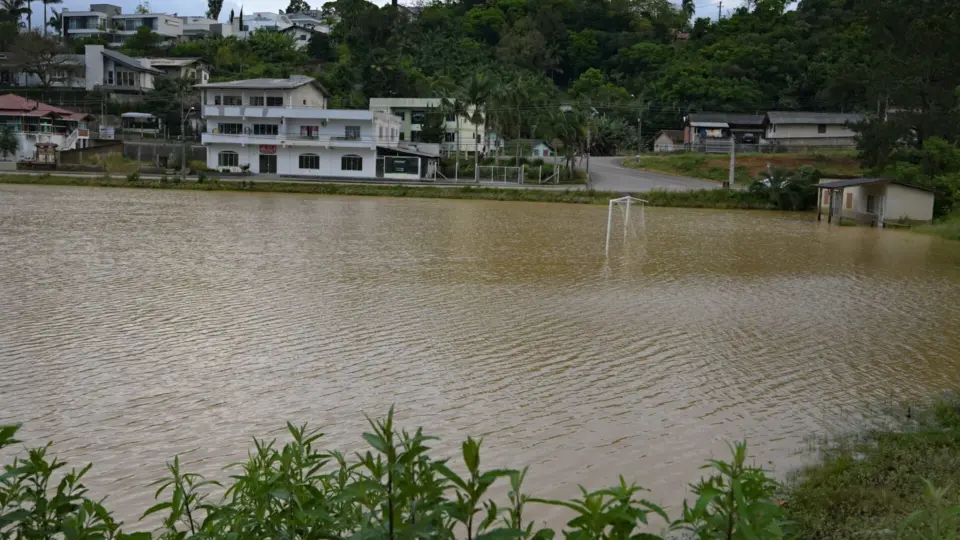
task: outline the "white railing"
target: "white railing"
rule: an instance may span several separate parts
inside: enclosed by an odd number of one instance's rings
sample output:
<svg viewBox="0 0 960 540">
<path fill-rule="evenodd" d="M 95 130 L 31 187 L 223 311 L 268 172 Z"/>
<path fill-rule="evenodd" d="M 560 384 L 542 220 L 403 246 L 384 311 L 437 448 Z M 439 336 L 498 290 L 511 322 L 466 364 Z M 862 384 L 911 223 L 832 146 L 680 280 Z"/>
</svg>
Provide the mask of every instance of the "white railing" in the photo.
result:
<svg viewBox="0 0 960 540">
<path fill-rule="evenodd" d="M 60 149 L 63 150 L 69 150 L 73 148 L 78 138 L 79 134 L 79 128 L 75 128 L 65 139 L 63 145 Z"/>
</svg>

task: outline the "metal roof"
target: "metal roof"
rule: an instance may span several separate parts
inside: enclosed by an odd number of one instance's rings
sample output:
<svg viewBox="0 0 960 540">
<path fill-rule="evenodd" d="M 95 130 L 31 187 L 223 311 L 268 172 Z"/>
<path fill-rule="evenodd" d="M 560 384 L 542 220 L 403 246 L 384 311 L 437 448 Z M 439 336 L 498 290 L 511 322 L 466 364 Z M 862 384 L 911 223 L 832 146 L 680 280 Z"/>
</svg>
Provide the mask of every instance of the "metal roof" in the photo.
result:
<svg viewBox="0 0 960 540">
<path fill-rule="evenodd" d="M 850 187 L 870 184 L 885 183 L 895 184 L 903 186 L 931 192 L 937 192 L 934 189 L 888 178 L 858 178 L 852 179 L 837 180 L 829 182 L 823 182 L 816 185 L 817 189 L 840 189 Z"/>
<path fill-rule="evenodd" d="M 842 124 L 862 121 L 865 117 L 861 114 L 843 113 L 803 112 L 772 111 L 767 113 L 767 117 L 771 124 Z"/>
<path fill-rule="evenodd" d="M 163 72 L 154 68 L 145 66 L 139 61 L 133 58 L 115 51 L 104 48 L 101 52 L 105 56 L 128 67 L 138 70 L 156 74 L 162 74 Z"/>
<path fill-rule="evenodd" d="M 764 121 L 764 115 L 756 115 L 729 113 L 692 113 L 687 116 L 687 120 L 691 125 L 695 122 L 700 123 L 716 123 L 733 124 L 762 126 Z"/>
<path fill-rule="evenodd" d="M 150 63 L 152 67 L 184 67 L 199 61 L 199 58 L 146 58 Z"/>
<path fill-rule="evenodd" d="M 195 85 L 196 88 L 207 89 L 294 89 L 310 83 L 314 82 L 313 78 L 305 76 L 294 76 L 288 79 L 270 79 L 266 78 L 219 82 L 201 84 Z"/>
</svg>

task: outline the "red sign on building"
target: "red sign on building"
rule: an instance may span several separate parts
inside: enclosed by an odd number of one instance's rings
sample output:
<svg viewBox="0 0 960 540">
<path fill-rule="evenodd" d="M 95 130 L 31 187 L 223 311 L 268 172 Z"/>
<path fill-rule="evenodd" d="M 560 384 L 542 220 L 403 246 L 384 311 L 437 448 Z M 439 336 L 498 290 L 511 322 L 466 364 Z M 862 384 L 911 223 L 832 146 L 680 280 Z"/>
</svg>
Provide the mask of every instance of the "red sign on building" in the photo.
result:
<svg viewBox="0 0 960 540">
<path fill-rule="evenodd" d="M 259 154 L 277 154 L 277 145 L 259 145 Z"/>
</svg>

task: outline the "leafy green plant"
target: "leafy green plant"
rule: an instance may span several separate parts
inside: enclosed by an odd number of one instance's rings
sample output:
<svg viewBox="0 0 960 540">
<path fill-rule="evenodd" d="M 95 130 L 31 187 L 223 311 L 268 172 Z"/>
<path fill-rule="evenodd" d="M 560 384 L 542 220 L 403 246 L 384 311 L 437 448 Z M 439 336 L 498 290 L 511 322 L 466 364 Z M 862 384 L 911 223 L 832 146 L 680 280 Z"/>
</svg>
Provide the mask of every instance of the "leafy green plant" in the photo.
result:
<svg viewBox="0 0 960 540">
<path fill-rule="evenodd" d="M 674 524 L 675 529 L 695 531 L 702 540 L 715 539 L 734 540 L 760 538 L 769 539 L 782 538 L 784 534 L 782 527 L 783 511 L 774 498 L 778 485 L 762 468 L 746 465 L 747 447 L 746 442 L 738 442 L 731 447 L 733 456 L 731 461 L 711 460 L 702 468 L 714 470 L 714 474 L 701 480 L 691 487 L 697 498 L 693 507 L 684 502 L 682 520 Z"/>
</svg>

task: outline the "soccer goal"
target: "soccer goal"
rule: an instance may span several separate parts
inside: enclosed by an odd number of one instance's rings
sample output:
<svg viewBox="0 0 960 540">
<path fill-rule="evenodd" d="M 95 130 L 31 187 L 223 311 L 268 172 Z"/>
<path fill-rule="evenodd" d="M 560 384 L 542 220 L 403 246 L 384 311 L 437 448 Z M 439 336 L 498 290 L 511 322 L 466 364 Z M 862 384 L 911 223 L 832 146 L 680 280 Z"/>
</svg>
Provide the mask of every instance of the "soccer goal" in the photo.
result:
<svg viewBox="0 0 960 540">
<path fill-rule="evenodd" d="M 645 225 L 644 205 L 649 201 L 630 196 L 627 196 L 616 199 L 610 199 L 608 206 L 608 216 L 605 249 L 605 253 L 609 254 L 611 238 L 614 227 L 614 215 L 616 214 L 621 217 L 624 239 L 626 241 L 628 234 L 638 235 L 637 229 L 643 229 Z M 615 212 L 615 208 L 619 210 Z"/>
</svg>

